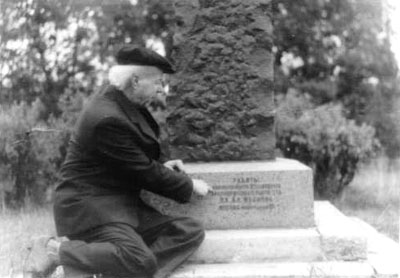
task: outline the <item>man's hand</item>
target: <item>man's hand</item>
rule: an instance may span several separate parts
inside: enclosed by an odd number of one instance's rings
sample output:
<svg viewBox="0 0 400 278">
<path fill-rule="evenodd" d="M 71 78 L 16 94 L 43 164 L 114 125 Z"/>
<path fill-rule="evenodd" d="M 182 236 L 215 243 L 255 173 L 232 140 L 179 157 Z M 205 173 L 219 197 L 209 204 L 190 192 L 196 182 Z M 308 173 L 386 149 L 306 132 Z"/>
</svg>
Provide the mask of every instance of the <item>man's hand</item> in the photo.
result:
<svg viewBox="0 0 400 278">
<path fill-rule="evenodd" d="M 208 194 L 208 193 L 213 191 L 211 186 L 208 185 L 205 181 L 197 179 L 193 179 L 193 192 L 198 195 L 200 196 L 204 196 Z"/>
<path fill-rule="evenodd" d="M 186 173 L 182 160 L 171 160 L 164 163 L 164 166 L 172 170 L 179 172 Z"/>
</svg>

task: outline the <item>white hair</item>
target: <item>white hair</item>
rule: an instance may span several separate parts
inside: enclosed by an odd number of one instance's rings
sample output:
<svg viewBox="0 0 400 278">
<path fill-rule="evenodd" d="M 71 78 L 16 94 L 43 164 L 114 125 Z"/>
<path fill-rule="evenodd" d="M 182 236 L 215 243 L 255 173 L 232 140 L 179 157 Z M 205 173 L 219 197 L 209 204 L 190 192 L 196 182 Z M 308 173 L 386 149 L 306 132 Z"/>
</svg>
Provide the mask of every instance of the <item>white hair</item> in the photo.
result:
<svg viewBox="0 0 400 278">
<path fill-rule="evenodd" d="M 110 68 L 109 72 L 108 77 L 110 84 L 116 86 L 118 89 L 123 90 L 128 86 L 134 73 L 137 71 L 136 66 L 128 65 L 116 65 Z"/>
<path fill-rule="evenodd" d="M 159 73 L 163 74 L 159 69 L 153 66 L 131 65 L 114 65 L 109 71 L 108 77 L 110 84 L 115 86 L 121 90 L 123 90 L 130 85 L 129 82 L 131 82 L 131 78 L 135 75 L 139 77 L 145 76 L 150 74 Z"/>
</svg>

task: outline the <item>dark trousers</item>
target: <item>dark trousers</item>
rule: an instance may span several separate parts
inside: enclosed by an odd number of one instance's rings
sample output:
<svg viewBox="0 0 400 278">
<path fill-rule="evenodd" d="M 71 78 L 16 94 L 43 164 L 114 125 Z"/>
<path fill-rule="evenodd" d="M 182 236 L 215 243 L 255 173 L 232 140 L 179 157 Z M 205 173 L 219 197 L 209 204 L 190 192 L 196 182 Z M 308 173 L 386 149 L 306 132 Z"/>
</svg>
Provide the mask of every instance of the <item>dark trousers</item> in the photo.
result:
<svg viewBox="0 0 400 278">
<path fill-rule="evenodd" d="M 204 231 L 199 223 L 191 218 L 183 217 L 173 217 L 153 214 L 149 217 L 143 217 L 138 228 L 122 223 L 112 223 L 98 227 L 79 235 L 69 236 L 70 241 L 62 242 L 60 249 L 60 261 L 62 266 L 69 266 L 90 273 L 114 277 L 154 277 L 161 278 L 166 277 L 195 251 L 204 239 Z"/>
</svg>

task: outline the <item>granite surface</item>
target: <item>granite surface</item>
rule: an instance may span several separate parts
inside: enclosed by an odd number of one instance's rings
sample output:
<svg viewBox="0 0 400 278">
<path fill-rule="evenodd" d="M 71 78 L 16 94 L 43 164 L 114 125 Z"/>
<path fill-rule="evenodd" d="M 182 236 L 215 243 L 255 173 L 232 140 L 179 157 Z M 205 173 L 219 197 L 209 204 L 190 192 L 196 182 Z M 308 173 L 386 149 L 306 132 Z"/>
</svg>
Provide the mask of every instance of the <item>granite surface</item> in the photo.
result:
<svg viewBox="0 0 400 278">
<path fill-rule="evenodd" d="M 165 214 L 191 216 L 203 222 L 206 229 L 241 229 L 264 228 L 310 228 L 315 226 L 314 219 L 312 175 L 311 169 L 296 161 L 287 159 L 277 159 L 272 161 L 201 163 L 186 164 L 187 172 L 192 178 L 202 179 L 212 186 L 214 191 L 205 197 L 199 197 L 193 196 L 191 202 L 187 204 L 180 204 L 149 192 L 143 192 L 142 197 L 146 202 Z"/>
</svg>

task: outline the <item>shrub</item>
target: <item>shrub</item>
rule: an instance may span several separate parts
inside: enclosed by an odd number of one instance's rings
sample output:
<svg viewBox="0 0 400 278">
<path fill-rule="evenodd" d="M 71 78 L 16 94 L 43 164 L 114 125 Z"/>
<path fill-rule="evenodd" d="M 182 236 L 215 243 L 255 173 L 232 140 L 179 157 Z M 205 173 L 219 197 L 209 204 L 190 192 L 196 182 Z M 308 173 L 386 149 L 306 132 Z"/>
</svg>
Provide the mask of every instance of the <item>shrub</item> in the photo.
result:
<svg viewBox="0 0 400 278">
<path fill-rule="evenodd" d="M 318 106 L 314 106 L 305 95 L 298 95 L 295 91 L 291 91 L 286 95 L 277 99 L 277 146 L 285 157 L 294 158 L 310 166 L 314 171 L 314 187 L 317 198 L 332 199 L 340 194 L 343 190 L 352 180 L 360 162 L 369 158 L 376 154 L 379 148 L 379 143 L 375 136 L 374 128 L 365 124 L 357 125 L 355 121 L 344 118 L 341 104 L 329 104 Z"/>
<path fill-rule="evenodd" d="M 23 206 L 28 201 L 39 204 L 46 201 L 46 192 L 54 183 L 56 179 L 56 173 L 59 166 L 64 157 L 65 151 L 63 152 L 69 135 L 68 128 L 65 128 L 62 120 L 51 119 L 47 122 L 38 121 L 43 106 L 39 100 L 30 105 L 24 103 L 8 106 L 0 106 L 0 193 L 2 206 L 19 207 Z"/>
</svg>

